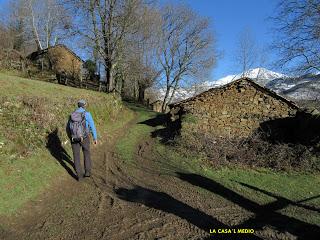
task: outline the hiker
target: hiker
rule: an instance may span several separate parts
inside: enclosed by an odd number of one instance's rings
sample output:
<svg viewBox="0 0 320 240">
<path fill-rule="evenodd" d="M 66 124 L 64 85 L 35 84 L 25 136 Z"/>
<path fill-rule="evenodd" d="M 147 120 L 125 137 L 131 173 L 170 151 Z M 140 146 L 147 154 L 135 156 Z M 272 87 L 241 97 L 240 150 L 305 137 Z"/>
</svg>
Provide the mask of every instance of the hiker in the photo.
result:
<svg viewBox="0 0 320 240">
<path fill-rule="evenodd" d="M 97 145 L 97 135 L 95 125 L 91 114 L 85 110 L 87 104 L 85 100 L 82 99 L 78 101 L 78 108 L 71 115 L 67 124 L 67 132 L 71 142 L 73 154 L 75 168 L 77 176 L 77 180 L 80 181 L 85 177 L 90 177 L 91 173 L 91 169 L 90 146 L 90 132 L 91 132 L 93 139 L 94 144 Z M 80 149 L 81 147 L 83 152 L 84 158 L 84 164 L 85 172 L 83 176 L 83 174 L 80 162 Z"/>
</svg>

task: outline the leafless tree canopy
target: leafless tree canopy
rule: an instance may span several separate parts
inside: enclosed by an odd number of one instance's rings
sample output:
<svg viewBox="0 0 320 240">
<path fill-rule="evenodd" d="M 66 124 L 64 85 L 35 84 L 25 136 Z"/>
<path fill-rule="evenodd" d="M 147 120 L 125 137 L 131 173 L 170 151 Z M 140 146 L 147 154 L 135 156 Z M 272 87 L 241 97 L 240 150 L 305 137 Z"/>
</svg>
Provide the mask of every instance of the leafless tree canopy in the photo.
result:
<svg viewBox="0 0 320 240">
<path fill-rule="evenodd" d="M 240 68 L 242 72 L 242 77 L 246 77 L 249 69 L 253 68 L 253 67 L 257 60 L 258 50 L 257 46 L 250 30 L 246 28 L 240 33 L 239 38 L 237 44 L 237 50 L 235 58 L 236 62 L 236 63 Z"/>
<path fill-rule="evenodd" d="M 18 33 L 24 40 L 26 44 L 31 44 L 36 43 L 37 48 L 40 49 L 47 48 L 66 37 L 71 29 L 72 25 L 71 19 L 61 1 L 57 0 L 19 0 L 17 1 L 12 1 L 10 5 L 11 10 L 10 23 L 11 27 L 19 28 Z"/>
<path fill-rule="evenodd" d="M 199 16 L 189 8 L 184 6 L 175 7 L 171 6 L 166 6 L 162 11 L 163 14 L 161 26 L 160 43 L 158 53 L 158 60 L 164 72 L 165 94 L 162 109 L 162 111 L 165 111 L 167 106 L 172 100 L 178 87 L 183 83 L 186 84 L 188 80 L 196 81 L 199 74 L 203 74 L 214 65 L 216 59 L 213 46 L 214 40 L 209 28 L 209 23 L 208 19 Z"/>
<path fill-rule="evenodd" d="M 139 11 L 142 5 L 142 0 L 79 0 L 75 2 L 76 6 L 80 11 L 82 15 L 82 19 L 79 25 L 79 33 L 87 39 L 92 45 L 97 57 L 102 59 L 106 70 L 106 77 L 108 92 L 115 88 L 114 78 L 116 74 L 115 69 L 120 62 L 122 60 L 125 46 L 125 38 L 135 30 L 135 27 L 139 20 Z M 84 18 L 88 21 L 82 21 Z"/>
<path fill-rule="evenodd" d="M 116 85 L 123 93 L 123 95 L 132 96 L 137 99 L 142 103 L 145 99 L 145 90 L 153 85 L 155 81 L 159 78 L 161 71 L 158 65 L 156 57 L 156 52 L 159 42 L 158 38 L 159 34 L 159 24 L 161 17 L 157 9 L 148 5 L 144 5 L 140 10 L 139 17 L 139 21 L 133 33 L 126 36 L 125 41 L 124 56 L 120 65 L 122 69 L 118 69 L 123 73 L 121 79 L 117 79 Z M 122 85 L 118 83 L 122 81 Z"/>
<path fill-rule="evenodd" d="M 312 72 L 313 70 L 320 71 L 320 56 L 319 52 L 320 42 L 320 0 L 282 0 L 277 7 L 277 15 L 273 18 L 275 25 L 276 40 L 274 44 L 274 47 L 279 50 L 280 61 L 277 63 L 282 67 L 288 67 L 300 73 Z"/>
</svg>

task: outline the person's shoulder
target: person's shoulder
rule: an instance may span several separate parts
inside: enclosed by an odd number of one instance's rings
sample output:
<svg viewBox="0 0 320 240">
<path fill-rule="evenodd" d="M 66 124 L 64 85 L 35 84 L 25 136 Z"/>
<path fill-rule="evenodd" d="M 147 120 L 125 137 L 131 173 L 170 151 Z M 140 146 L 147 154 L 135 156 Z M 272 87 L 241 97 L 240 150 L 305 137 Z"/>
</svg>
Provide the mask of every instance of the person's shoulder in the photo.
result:
<svg viewBox="0 0 320 240">
<path fill-rule="evenodd" d="M 85 111 L 85 113 L 86 115 L 91 117 L 92 116 L 90 112 L 89 111 Z"/>
<path fill-rule="evenodd" d="M 76 112 L 81 113 L 86 111 L 82 108 L 78 108 L 73 112 Z"/>
</svg>

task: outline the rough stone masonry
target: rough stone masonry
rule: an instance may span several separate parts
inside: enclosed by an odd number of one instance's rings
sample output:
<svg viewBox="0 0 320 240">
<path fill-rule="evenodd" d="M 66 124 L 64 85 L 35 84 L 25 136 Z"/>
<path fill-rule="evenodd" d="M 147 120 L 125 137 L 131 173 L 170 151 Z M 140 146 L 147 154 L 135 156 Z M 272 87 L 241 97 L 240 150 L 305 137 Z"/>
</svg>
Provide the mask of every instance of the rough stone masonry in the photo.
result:
<svg viewBox="0 0 320 240">
<path fill-rule="evenodd" d="M 213 88 L 196 96 L 171 105 L 169 114 L 172 122 L 177 121 L 181 123 L 181 134 L 183 135 L 184 131 L 198 132 L 206 134 L 214 134 L 215 136 L 230 137 L 247 137 L 260 127 L 260 123 L 270 120 L 290 117 L 294 117 L 299 109 L 294 103 L 259 85 L 247 78 L 243 78 L 218 88 Z"/>
</svg>

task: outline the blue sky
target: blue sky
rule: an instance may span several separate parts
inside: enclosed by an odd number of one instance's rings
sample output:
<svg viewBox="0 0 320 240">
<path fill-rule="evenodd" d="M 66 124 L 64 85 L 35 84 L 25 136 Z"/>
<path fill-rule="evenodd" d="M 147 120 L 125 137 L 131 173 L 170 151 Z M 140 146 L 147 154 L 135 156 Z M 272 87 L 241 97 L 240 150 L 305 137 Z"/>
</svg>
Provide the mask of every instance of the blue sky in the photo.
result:
<svg viewBox="0 0 320 240">
<path fill-rule="evenodd" d="M 239 72 L 234 59 L 234 55 L 239 37 L 240 32 L 246 28 L 249 29 L 257 44 L 263 47 L 267 46 L 272 41 L 272 36 L 270 33 L 270 22 L 266 20 L 274 11 L 277 0 L 172 0 L 177 3 L 181 2 L 187 4 L 201 15 L 210 17 L 213 23 L 212 31 L 214 31 L 217 42 L 217 50 L 222 53 L 222 57 L 218 62 L 216 67 L 212 71 L 211 80 L 218 79 L 227 75 L 237 73 Z M 0 8 L 5 6 L 5 3 L 9 0 L 0 0 Z M 269 60 L 273 61 L 272 56 Z"/>
<path fill-rule="evenodd" d="M 230 74 L 238 73 L 239 71 L 234 60 L 237 47 L 237 43 L 241 31 L 245 29 L 249 29 L 257 45 L 262 47 L 266 47 L 272 42 L 272 35 L 270 34 L 271 22 L 266 19 L 272 15 L 278 0 L 173 0 L 178 3 L 181 2 L 186 3 L 201 15 L 210 17 L 213 23 L 213 30 L 215 33 L 217 40 L 217 49 L 222 52 L 222 59 L 219 59 L 217 66 L 213 69 L 211 77 L 212 79 L 217 79 Z M 269 61 L 273 60 L 271 54 L 269 57 Z"/>
</svg>

